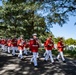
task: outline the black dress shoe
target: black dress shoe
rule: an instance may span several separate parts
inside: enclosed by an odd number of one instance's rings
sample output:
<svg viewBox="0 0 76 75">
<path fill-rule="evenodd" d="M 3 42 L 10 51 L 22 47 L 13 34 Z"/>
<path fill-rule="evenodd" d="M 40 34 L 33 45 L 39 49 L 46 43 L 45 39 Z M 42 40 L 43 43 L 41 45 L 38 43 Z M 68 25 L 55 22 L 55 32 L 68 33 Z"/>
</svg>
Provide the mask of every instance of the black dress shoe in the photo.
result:
<svg viewBox="0 0 76 75">
<path fill-rule="evenodd" d="M 66 63 L 66 61 L 63 61 L 63 63 Z"/>
<path fill-rule="evenodd" d="M 35 65 L 33 64 L 35 63 L 31 62 L 32 65 Z"/>
<path fill-rule="evenodd" d="M 24 61 L 24 58 L 21 58 L 22 61 Z"/>
<path fill-rule="evenodd" d="M 12 54 L 12 56 L 17 56 L 13 54 Z"/>
<path fill-rule="evenodd" d="M 53 66 L 55 63 L 56 62 L 52 62 Z"/>
<path fill-rule="evenodd" d="M 56 59 L 54 60 L 58 61 L 60 60 Z"/>
<path fill-rule="evenodd" d="M 8 54 L 11 54 L 9 51 Z"/>
<path fill-rule="evenodd" d="M 44 62 L 47 62 L 47 60 L 44 60 Z"/>
<path fill-rule="evenodd" d="M 39 60 L 39 57 L 36 59 Z"/>
<path fill-rule="evenodd" d="M 28 56 L 28 54 L 26 54 L 24 55 Z"/>
<path fill-rule="evenodd" d="M 38 66 L 33 66 L 36 68 L 38 68 Z"/>
</svg>

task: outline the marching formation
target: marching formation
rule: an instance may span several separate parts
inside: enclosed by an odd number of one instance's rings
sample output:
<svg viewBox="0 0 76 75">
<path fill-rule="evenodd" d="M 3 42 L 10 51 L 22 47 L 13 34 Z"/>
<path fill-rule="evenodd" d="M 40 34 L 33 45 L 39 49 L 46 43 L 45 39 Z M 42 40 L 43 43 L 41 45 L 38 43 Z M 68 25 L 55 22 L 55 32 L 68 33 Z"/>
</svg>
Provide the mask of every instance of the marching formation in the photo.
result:
<svg viewBox="0 0 76 75">
<path fill-rule="evenodd" d="M 38 50 L 40 46 L 41 46 L 38 37 L 37 39 L 37 34 L 35 33 L 31 36 L 33 37 L 29 40 L 25 40 L 23 39 L 23 35 L 22 35 L 18 38 L 15 37 L 11 39 L 12 38 L 6 39 L 2 39 L 1 37 L 0 42 L 0 46 L 2 51 L 5 52 L 11 53 L 11 49 L 12 51 L 12 56 L 15 56 L 17 51 L 18 51 L 18 56 L 22 61 L 24 59 L 23 54 L 24 53 L 26 55 L 28 55 L 27 49 L 29 49 L 29 52 L 33 53 L 32 54 L 32 59 L 31 57 L 30 62 L 34 64 L 35 67 L 39 67 L 38 66 L 37 60 L 38 61 L 37 59 L 39 56 Z M 44 60 L 45 62 L 48 61 L 49 57 L 51 62 L 53 65 L 55 61 L 52 55 L 52 51 L 54 48 L 54 41 L 52 40 L 52 36 L 50 36 L 45 40 L 44 45 L 45 52 L 44 55 Z M 65 46 L 63 43 L 63 39 L 61 38 L 60 38 L 57 44 L 57 48 L 59 53 L 57 57 L 56 58 L 57 62 L 61 56 L 63 62 L 65 62 L 65 59 L 63 55 L 63 51 Z"/>
</svg>

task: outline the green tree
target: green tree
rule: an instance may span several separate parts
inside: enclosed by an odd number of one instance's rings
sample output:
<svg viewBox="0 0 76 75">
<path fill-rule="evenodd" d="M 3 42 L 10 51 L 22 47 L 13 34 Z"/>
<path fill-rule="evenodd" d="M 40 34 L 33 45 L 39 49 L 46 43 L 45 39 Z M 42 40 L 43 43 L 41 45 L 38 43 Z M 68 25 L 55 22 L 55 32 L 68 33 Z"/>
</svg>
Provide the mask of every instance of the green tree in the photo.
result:
<svg viewBox="0 0 76 75">
<path fill-rule="evenodd" d="M 63 26 L 63 24 L 65 24 L 68 20 L 69 22 L 69 16 L 71 15 L 72 16 L 76 16 L 76 0 L 40 0 L 38 1 L 42 1 L 42 5 L 40 9 L 41 10 L 43 10 L 44 14 L 47 13 L 48 10 L 48 14 L 46 16 L 48 20 L 47 19 L 48 23 L 49 24 L 47 24 L 49 28 L 51 25 L 57 24 L 61 26 Z M 39 15 L 43 16 L 45 15 L 41 14 Z"/>
<path fill-rule="evenodd" d="M 76 0 L 1 0 L 3 1 L 3 5 L 0 9 L 1 9 L 0 12 L 0 19 L 2 19 L 2 21 L 0 23 L 1 31 L 0 29 L 1 35 L 5 36 L 5 34 L 8 34 L 8 36 L 15 35 L 20 36 L 18 35 L 22 34 L 28 38 L 35 32 L 39 34 L 37 35 L 40 35 L 46 32 L 47 31 L 49 31 L 51 26 L 55 24 L 59 24 L 61 26 L 69 20 L 69 15 L 71 15 L 75 16 L 76 15 L 75 11 L 76 13 Z M 45 25 L 45 19 L 47 23 Z M 37 12 L 40 11 L 40 14 Z"/>
<path fill-rule="evenodd" d="M 41 35 L 39 38 L 40 39 L 43 44 L 47 38 L 52 35 L 54 39 L 54 34 L 53 36 L 52 32 L 46 32 L 42 34 Z"/>
<path fill-rule="evenodd" d="M 57 44 L 60 38 L 61 37 L 58 37 L 54 38 L 55 43 Z M 64 44 L 65 43 L 65 39 L 66 38 L 62 37 L 63 39 Z"/>
<path fill-rule="evenodd" d="M 18 35 L 22 34 L 26 37 L 29 38 L 32 34 L 33 33 L 35 32 L 39 34 L 39 33 L 43 33 L 46 29 L 46 24 L 45 26 L 44 18 L 41 17 L 36 14 L 36 12 L 39 7 L 39 3 L 37 3 L 31 0 L 32 1 L 28 1 L 26 2 L 25 0 L 21 0 L 20 1 L 18 0 L 14 0 L 16 1 L 12 0 L 5 1 L 3 0 L 3 3 L 2 10 L 0 10 L 1 14 L 0 15 L 3 15 L 1 17 L 3 21 L 1 25 L 1 26 L 5 26 L 3 28 L 5 29 L 3 29 L 5 34 L 6 32 L 8 35 L 9 36 L 13 35 L 14 36 L 15 35 L 20 36 Z"/>
<path fill-rule="evenodd" d="M 75 40 L 71 38 L 68 39 L 64 42 L 69 45 L 76 45 L 76 40 Z"/>
</svg>

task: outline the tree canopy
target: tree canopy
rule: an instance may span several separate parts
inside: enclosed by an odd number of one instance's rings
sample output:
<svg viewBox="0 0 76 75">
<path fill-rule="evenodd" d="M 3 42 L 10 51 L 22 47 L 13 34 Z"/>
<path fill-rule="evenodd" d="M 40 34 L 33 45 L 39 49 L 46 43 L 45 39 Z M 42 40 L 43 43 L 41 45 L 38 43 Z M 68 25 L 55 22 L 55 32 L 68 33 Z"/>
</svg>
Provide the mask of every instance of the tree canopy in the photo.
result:
<svg viewBox="0 0 76 75">
<path fill-rule="evenodd" d="M 11 35 L 15 36 L 13 35 L 20 36 L 18 35 L 22 34 L 26 37 L 28 38 L 31 37 L 32 33 L 37 33 L 38 35 L 39 36 L 43 34 L 45 35 L 46 34 L 45 32 L 50 30 L 50 27 L 54 24 L 59 24 L 61 26 L 69 20 L 69 15 L 71 15 L 75 16 L 76 15 L 75 11 L 76 13 L 76 0 L 2 0 L 3 6 L 0 6 L 0 35 L 5 36 L 13 36 Z"/>
<path fill-rule="evenodd" d="M 64 42 L 68 45 L 76 45 L 76 40 L 71 38 L 68 39 Z"/>
</svg>

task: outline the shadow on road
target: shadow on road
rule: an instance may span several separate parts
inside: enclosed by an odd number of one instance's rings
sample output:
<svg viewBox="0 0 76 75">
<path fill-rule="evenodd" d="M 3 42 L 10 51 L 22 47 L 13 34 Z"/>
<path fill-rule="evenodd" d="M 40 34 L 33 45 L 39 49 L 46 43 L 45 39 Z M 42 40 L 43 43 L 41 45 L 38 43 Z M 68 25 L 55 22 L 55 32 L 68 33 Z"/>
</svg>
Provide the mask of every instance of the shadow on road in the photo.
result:
<svg viewBox="0 0 76 75">
<path fill-rule="evenodd" d="M 48 59 L 48 62 L 44 62 L 43 58 L 41 56 L 40 59 L 38 61 L 39 67 L 37 68 L 34 67 L 33 64 L 30 63 L 30 61 L 31 55 L 27 56 L 23 56 L 25 57 L 24 61 L 20 60 L 17 56 L 14 57 L 10 54 L 5 53 L 1 55 L 0 56 L 0 75 L 76 75 L 76 60 L 71 59 L 66 57 L 66 63 L 64 63 L 60 60 L 61 61 L 55 61 L 55 64 L 52 64 Z"/>
</svg>

